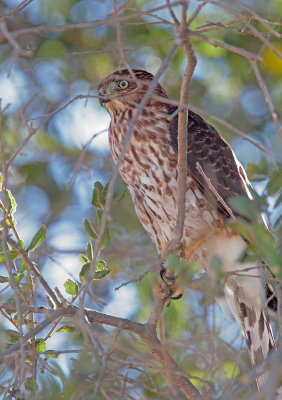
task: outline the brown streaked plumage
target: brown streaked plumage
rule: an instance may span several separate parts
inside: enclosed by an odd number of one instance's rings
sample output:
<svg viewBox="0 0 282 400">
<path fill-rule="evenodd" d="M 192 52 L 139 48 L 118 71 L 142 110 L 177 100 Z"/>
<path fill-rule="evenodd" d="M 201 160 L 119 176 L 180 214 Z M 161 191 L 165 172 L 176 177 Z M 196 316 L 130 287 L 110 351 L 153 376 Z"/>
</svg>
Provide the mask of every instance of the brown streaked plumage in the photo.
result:
<svg viewBox="0 0 282 400">
<path fill-rule="evenodd" d="M 224 272 L 239 271 L 241 275 L 240 279 L 234 275 L 230 275 L 224 285 L 225 300 L 217 299 L 224 309 L 226 302 L 243 331 L 252 363 L 260 374 L 262 364 L 275 344 L 269 321 L 266 304 L 267 298 L 272 296 L 272 308 L 276 308 L 271 289 L 264 279 L 264 268 L 240 262 L 239 258 L 246 246 L 244 240 L 230 229 L 226 223 L 230 215 L 227 209 L 210 188 L 197 167 L 198 163 L 204 173 L 225 203 L 232 197 L 240 195 L 249 196 L 246 173 L 227 143 L 213 127 L 207 123 L 198 115 L 189 110 L 187 154 L 188 167 L 185 217 L 183 237 L 185 248 L 182 255 L 187 262 L 196 262 L 211 274 L 210 261 L 214 255 L 222 258 Z M 177 212 L 177 153 L 178 115 L 171 120 L 172 114 L 176 111 L 176 107 L 172 106 L 164 89 L 158 84 L 135 125 L 129 149 L 120 166 L 120 173 L 127 185 L 140 220 L 161 254 L 163 246 L 172 238 Z M 153 77 L 150 73 L 140 70 L 133 70 L 134 76 L 126 69 L 115 72 L 104 79 L 98 86 L 100 101 L 112 117 L 109 132 L 109 142 L 114 161 L 118 159 L 121 149 L 122 140 L 141 101 L 150 86 Z M 264 382 L 266 374 L 261 374 L 258 380 L 258 386 Z M 251 277 L 243 270 L 254 266 Z M 234 216 L 239 214 L 232 209 Z"/>
</svg>

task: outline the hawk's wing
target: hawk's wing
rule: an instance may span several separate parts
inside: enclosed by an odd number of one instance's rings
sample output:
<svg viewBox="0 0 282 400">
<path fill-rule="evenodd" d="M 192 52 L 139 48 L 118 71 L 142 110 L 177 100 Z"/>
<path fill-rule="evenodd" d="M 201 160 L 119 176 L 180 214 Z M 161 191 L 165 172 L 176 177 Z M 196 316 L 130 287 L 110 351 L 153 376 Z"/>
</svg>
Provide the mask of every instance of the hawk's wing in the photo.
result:
<svg viewBox="0 0 282 400">
<path fill-rule="evenodd" d="M 233 236 L 224 241 L 219 237 L 218 255 L 226 258 L 225 263 L 229 272 L 231 263 L 231 269 L 239 271 L 240 276 L 238 280 L 236 276 L 229 277 L 224 284 L 225 297 L 232 312 L 237 321 L 241 326 L 245 337 L 252 362 L 259 376 L 257 380 L 258 385 L 262 385 L 266 378 L 266 374 L 261 374 L 262 363 L 267 357 L 270 350 L 276 346 L 269 320 L 268 312 L 265 308 L 265 300 L 271 299 L 267 305 L 275 311 L 277 307 L 277 301 L 270 286 L 265 279 L 256 279 L 248 276 L 248 267 L 254 268 L 254 264 L 240 264 L 236 258 L 232 259 L 234 251 L 239 248 L 243 251 L 245 244 L 239 237 Z M 229 218 L 230 214 L 209 186 L 207 180 L 208 179 L 223 201 L 231 208 L 228 201 L 231 197 L 242 195 L 248 197 L 247 185 L 248 181 L 243 168 L 237 160 L 229 145 L 212 126 L 208 124 L 198 115 L 189 110 L 187 153 L 188 169 L 198 187 L 207 199 L 220 213 L 225 218 Z M 176 152 L 178 145 L 178 115 L 171 121 L 169 129 L 171 139 Z M 263 268 L 253 269 L 252 274 L 258 278 L 264 277 Z M 169 113 L 172 114 L 177 108 L 169 106 Z M 197 168 L 198 162 L 206 177 Z M 233 214 L 238 215 L 234 209 Z"/>
<path fill-rule="evenodd" d="M 246 188 L 247 180 L 243 167 L 241 166 L 227 142 L 223 139 L 216 129 L 207 123 L 198 115 L 189 110 L 188 128 L 187 159 L 189 172 L 193 177 L 201 191 L 213 206 L 216 207 L 225 218 L 230 218 L 228 211 L 208 186 L 204 176 L 197 167 L 197 162 L 214 188 L 231 210 L 228 200 L 232 197 L 240 195 L 249 196 Z M 171 121 L 169 129 L 171 139 L 176 151 L 178 142 L 178 115 Z M 169 114 L 171 114 L 178 108 L 169 106 Z M 232 210 L 235 215 L 239 215 L 236 211 Z"/>
</svg>

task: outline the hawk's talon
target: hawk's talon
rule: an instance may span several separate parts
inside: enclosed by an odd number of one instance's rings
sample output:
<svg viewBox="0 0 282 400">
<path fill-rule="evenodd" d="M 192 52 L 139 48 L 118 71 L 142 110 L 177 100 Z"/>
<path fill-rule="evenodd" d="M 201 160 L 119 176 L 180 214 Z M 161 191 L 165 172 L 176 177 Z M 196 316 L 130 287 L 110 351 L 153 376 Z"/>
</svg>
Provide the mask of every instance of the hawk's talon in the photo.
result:
<svg viewBox="0 0 282 400">
<path fill-rule="evenodd" d="M 165 276 L 166 271 L 167 269 L 163 267 L 162 267 L 160 271 L 160 277 L 163 282 L 167 285 L 168 284 L 167 280 L 170 281 L 174 281 L 178 278 L 175 276 Z"/>
<path fill-rule="evenodd" d="M 166 279 L 170 281 L 173 281 L 177 279 L 177 277 L 175 276 L 165 276 L 165 280 Z"/>
<path fill-rule="evenodd" d="M 173 300 L 177 300 L 182 298 L 183 296 L 182 292 L 181 294 L 180 294 L 176 296 L 165 296 L 166 299 Z"/>
<path fill-rule="evenodd" d="M 162 267 L 160 271 L 160 277 L 162 281 L 166 284 L 167 283 L 164 278 L 165 272 L 166 272 L 166 268 Z"/>
<path fill-rule="evenodd" d="M 174 292 L 174 291 L 171 287 L 170 292 L 170 293 L 166 295 L 164 295 L 165 300 L 166 299 L 173 300 L 177 300 L 183 297 L 183 293 L 180 293 L 180 294 L 176 296 L 172 296 L 172 295 Z"/>
</svg>

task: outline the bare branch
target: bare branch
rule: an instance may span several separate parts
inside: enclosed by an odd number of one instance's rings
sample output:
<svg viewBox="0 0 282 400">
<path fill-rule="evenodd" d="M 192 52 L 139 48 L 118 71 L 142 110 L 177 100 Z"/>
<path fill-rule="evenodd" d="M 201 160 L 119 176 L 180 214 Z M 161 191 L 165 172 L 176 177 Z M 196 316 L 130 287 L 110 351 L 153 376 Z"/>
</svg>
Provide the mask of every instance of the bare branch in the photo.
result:
<svg viewBox="0 0 282 400">
<path fill-rule="evenodd" d="M 264 98 L 268 107 L 277 131 L 281 139 L 282 139 L 282 131 L 277 117 L 277 113 L 276 113 L 273 105 L 266 85 L 262 78 L 256 62 L 254 60 L 250 60 L 250 65 L 254 72 L 257 79 L 259 85 L 264 96 Z"/>
<path fill-rule="evenodd" d="M 263 61 L 263 58 L 260 56 L 238 47 L 225 43 L 220 42 L 216 40 L 209 38 L 195 31 L 189 31 L 189 35 L 193 37 L 195 37 L 207 42 L 216 47 L 220 47 L 239 55 L 249 60 L 252 60 Z"/>
<path fill-rule="evenodd" d="M 20 11 L 33 1 L 34 0 L 23 0 L 23 1 L 10 11 L 9 12 L 5 14 L 0 17 L 0 22 L 4 21 L 6 19 L 16 13 Z"/>
<path fill-rule="evenodd" d="M 177 214 L 176 223 L 173 236 L 170 243 L 170 250 L 175 250 L 180 248 L 184 225 L 185 213 L 186 192 L 187 170 L 187 141 L 188 109 L 179 107 L 178 128 L 178 189 Z M 182 83 L 180 95 L 180 104 L 188 104 L 189 88 L 191 80 L 197 61 L 191 44 L 188 35 L 185 34 L 186 28 L 186 16 L 183 14 L 181 25 L 177 33 L 182 41 L 182 45 L 187 58 L 187 65 Z M 186 9 L 183 5 L 183 13 L 186 13 Z"/>
<path fill-rule="evenodd" d="M 176 384 L 187 397 L 188 399 L 195 400 L 202 399 L 197 389 L 191 383 L 186 375 L 168 353 L 164 354 L 164 350 L 157 336 L 155 328 L 155 318 L 153 322 L 149 319 L 147 323 L 143 324 L 97 312 L 89 309 L 83 309 L 85 314 L 90 323 L 101 324 L 117 327 L 117 328 L 127 330 L 137 334 L 142 339 L 144 343 L 150 350 L 154 356 L 166 369 L 169 368 L 170 372 L 174 377 Z M 27 306 L 23 306 L 23 310 L 37 313 L 47 314 L 47 317 L 31 331 L 24 335 L 23 339 L 25 343 L 35 334 L 38 333 L 56 319 L 63 316 L 68 317 L 72 316 L 74 319 L 80 315 L 80 309 L 74 305 L 70 305 L 56 310 L 48 309 L 43 307 L 37 308 Z M 20 343 L 16 343 L 7 350 L 2 353 L 2 357 L 7 357 L 19 350 Z M 8 310 L 15 310 L 15 306 L 2 304 L 0 308 Z M 157 303 L 158 304 L 157 309 L 162 304 L 163 300 L 158 300 Z"/>
<path fill-rule="evenodd" d="M 26 253 L 21 247 L 21 246 L 14 241 L 14 240 L 7 236 L 6 241 L 12 248 L 16 249 L 19 255 L 19 257 L 23 259 L 26 264 L 27 265 L 28 265 L 31 270 L 35 275 L 50 297 L 50 298 L 54 303 L 57 307 L 60 307 L 61 305 L 56 296 L 46 281 L 41 275 L 34 264 L 30 261 Z M 4 240 L 3 236 L 0 232 L 0 240 Z"/>
</svg>

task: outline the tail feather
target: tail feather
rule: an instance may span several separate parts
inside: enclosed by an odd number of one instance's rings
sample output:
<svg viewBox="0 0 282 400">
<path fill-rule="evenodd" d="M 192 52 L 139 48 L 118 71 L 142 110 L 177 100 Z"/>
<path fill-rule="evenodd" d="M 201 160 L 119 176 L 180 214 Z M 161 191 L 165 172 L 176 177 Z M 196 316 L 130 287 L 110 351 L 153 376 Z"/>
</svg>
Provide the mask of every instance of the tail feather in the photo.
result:
<svg viewBox="0 0 282 400">
<path fill-rule="evenodd" d="M 218 237 L 213 247 L 214 254 L 218 255 L 222 259 L 224 271 L 228 273 L 228 277 L 224 284 L 225 299 L 233 315 L 242 329 L 246 342 L 252 364 L 256 372 L 258 389 L 262 386 L 265 381 L 267 376 L 264 370 L 265 361 L 270 353 L 276 346 L 269 318 L 269 307 L 275 312 L 277 309 L 277 300 L 273 294 L 272 288 L 268 285 L 265 276 L 265 267 L 262 263 L 259 267 L 250 262 L 241 263 L 240 257 L 246 246 L 246 244 L 240 236 L 236 235 L 228 237 Z"/>
<path fill-rule="evenodd" d="M 259 302 L 255 295 L 252 299 L 252 293 L 255 294 L 256 290 L 250 286 L 250 280 L 253 280 L 252 285 L 260 285 L 263 287 L 262 283 L 257 279 L 247 277 L 240 281 L 234 278 L 228 279 L 225 285 L 225 294 L 229 305 L 233 315 L 239 324 L 243 332 L 252 364 L 257 374 L 257 379 L 256 379 L 258 388 L 262 387 L 268 375 L 264 372 L 264 363 L 272 350 L 276 348 L 275 340 L 273 334 L 268 313 L 267 308 L 263 306 L 263 302 Z"/>
<path fill-rule="evenodd" d="M 269 319 L 265 311 L 261 310 L 255 310 L 249 307 L 244 303 L 240 301 L 240 307 L 239 314 L 241 321 L 241 326 L 247 345 L 251 361 L 257 373 L 257 384 L 259 389 L 263 385 L 267 378 L 267 374 L 263 372 L 264 362 L 267 358 L 270 352 L 275 346 L 275 342 Z"/>
</svg>

